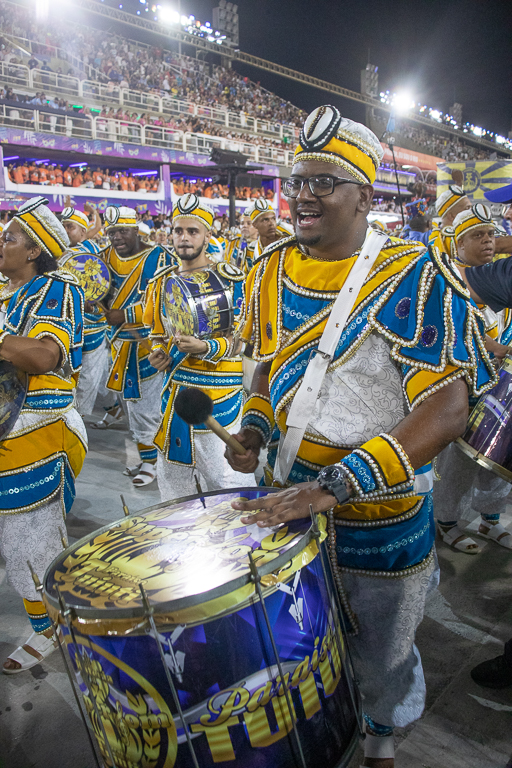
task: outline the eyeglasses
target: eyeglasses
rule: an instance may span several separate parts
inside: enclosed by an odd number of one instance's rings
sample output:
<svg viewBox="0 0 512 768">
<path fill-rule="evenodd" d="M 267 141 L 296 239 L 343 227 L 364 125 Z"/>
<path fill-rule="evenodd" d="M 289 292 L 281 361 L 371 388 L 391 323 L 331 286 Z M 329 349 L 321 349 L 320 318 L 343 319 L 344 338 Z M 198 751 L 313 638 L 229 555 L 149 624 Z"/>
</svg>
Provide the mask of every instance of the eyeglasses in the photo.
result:
<svg viewBox="0 0 512 768">
<path fill-rule="evenodd" d="M 320 176 L 313 176 L 305 179 L 300 177 L 292 177 L 283 181 L 282 188 L 283 193 L 286 197 L 295 198 L 299 195 L 305 183 L 307 183 L 310 191 L 315 197 L 322 197 L 331 195 L 334 191 L 335 186 L 342 184 L 352 184 L 363 185 L 360 181 L 325 175 Z"/>
</svg>

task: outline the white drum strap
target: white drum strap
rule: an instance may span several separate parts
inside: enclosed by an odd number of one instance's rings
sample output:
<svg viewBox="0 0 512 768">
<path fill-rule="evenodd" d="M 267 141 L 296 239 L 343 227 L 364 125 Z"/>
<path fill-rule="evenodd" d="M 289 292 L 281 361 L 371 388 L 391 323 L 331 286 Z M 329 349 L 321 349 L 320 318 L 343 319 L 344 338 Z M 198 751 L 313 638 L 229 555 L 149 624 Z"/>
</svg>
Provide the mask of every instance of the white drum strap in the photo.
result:
<svg viewBox="0 0 512 768">
<path fill-rule="evenodd" d="M 334 303 L 317 349 L 308 364 L 300 387 L 294 397 L 287 419 L 287 433 L 281 436 L 275 465 L 274 478 L 279 484 L 284 485 L 294 462 L 321 389 L 324 377 L 333 358 L 343 330 L 355 304 L 361 288 L 387 238 L 386 234 L 371 230 L 367 236 L 363 247 Z"/>
</svg>

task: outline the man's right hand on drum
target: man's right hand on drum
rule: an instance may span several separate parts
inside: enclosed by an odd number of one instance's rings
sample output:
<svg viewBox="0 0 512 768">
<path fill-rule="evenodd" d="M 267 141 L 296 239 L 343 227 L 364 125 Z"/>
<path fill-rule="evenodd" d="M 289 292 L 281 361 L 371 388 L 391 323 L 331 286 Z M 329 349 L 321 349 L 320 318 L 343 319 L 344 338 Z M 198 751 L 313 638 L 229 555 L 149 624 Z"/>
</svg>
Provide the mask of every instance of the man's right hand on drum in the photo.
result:
<svg viewBox="0 0 512 768">
<path fill-rule="evenodd" d="M 254 472 L 258 466 L 259 462 L 259 454 L 263 444 L 260 434 L 251 429 L 246 428 L 242 428 L 241 431 L 232 436 L 246 448 L 246 455 L 241 455 L 237 454 L 227 445 L 224 455 L 233 470 L 243 473 L 249 474 Z"/>
</svg>

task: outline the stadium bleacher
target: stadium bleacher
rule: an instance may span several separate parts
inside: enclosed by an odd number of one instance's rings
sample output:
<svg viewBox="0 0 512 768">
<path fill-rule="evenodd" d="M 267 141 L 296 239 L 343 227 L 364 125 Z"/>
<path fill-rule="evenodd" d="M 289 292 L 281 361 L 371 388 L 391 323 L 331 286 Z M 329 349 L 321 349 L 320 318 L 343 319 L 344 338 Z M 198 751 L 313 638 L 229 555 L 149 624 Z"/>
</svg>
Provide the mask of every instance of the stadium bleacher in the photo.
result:
<svg viewBox="0 0 512 768">
<path fill-rule="evenodd" d="M 207 155 L 213 146 L 240 151 L 256 161 L 288 165 L 296 142 L 303 111 L 234 71 L 154 46 L 150 46 L 106 32 L 62 22 L 52 22 L 51 28 L 30 19 L 22 6 L 4 0 L 0 5 L 0 23 L 6 41 L 0 53 L 0 85 L 9 86 L 15 101 L 31 101 L 44 88 L 46 105 L 36 103 L 40 115 L 25 113 L 6 99 L 0 101 L 0 119 L 5 124 L 44 131 L 48 129 L 81 138 L 131 142 L 145 145 L 164 146 Z M 479 144 L 475 136 L 470 141 L 448 135 L 433 121 L 431 131 L 403 118 L 399 123 L 397 133 L 404 146 L 445 159 L 489 159 L 494 151 Z M 64 115 L 40 118 L 41 108 L 47 111 L 57 100 Z M 374 130 L 380 135 L 385 131 L 385 118 L 376 114 Z M 84 102 L 70 112 L 69 99 Z"/>
</svg>

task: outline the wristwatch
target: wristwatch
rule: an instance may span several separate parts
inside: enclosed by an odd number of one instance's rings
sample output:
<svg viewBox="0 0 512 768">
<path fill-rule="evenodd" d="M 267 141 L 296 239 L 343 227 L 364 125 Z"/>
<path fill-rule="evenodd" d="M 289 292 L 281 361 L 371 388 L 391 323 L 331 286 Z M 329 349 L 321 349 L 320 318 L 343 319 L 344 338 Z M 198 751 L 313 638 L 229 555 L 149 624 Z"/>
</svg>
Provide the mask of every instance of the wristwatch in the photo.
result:
<svg viewBox="0 0 512 768">
<path fill-rule="evenodd" d="M 338 465 L 330 465 L 321 470 L 317 477 L 317 481 L 321 488 L 331 493 L 335 497 L 338 504 L 343 504 L 351 497 L 351 491 L 347 489 L 347 480 L 345 472 Z"/>
</svg>

